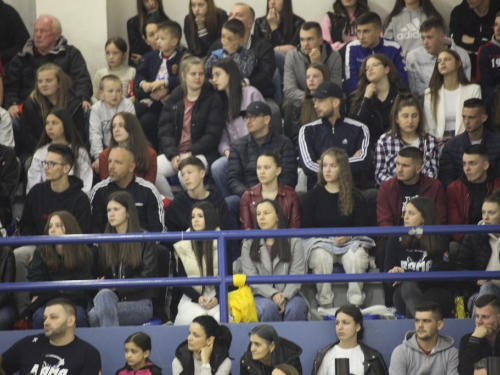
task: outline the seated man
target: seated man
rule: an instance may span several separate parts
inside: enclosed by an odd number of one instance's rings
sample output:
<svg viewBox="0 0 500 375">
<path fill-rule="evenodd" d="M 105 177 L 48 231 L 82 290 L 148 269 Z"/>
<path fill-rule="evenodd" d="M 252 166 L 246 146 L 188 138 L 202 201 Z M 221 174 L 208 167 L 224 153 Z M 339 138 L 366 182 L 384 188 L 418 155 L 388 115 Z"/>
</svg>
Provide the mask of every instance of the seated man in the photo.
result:
<svg viewBox="0 0 500 375">
<path fill-rule="evenodd" d="M 500 85 L 500 10 L 496 15 L 494 26 L 494 33 L 491 41 L 481 46 L 478 51 L 477 61 L 478 61 L 476 77 L 481 87 L 483 97 L 488 108 L 492 104 L 490 101 L 493 95 L 495 88 Z"/>
<path fill-rule="evenodd" d="M 449 375 L 458 375 L 457 369 L 458 363 L 458 351 L 454 346 L 454 341 L 452 337 L 438 334 L 444 325 L 441 309 L 439 303 L 427 301 L 417 306 L 415 316 L 415 331 L 411 331 L 407 333 L 402 344 L 395 348 L 392 354 L 390 363 L 389 372 L 390 375 L 415 375 L 419 374 L 438 375 L 448 374 Z"/>
</svg>

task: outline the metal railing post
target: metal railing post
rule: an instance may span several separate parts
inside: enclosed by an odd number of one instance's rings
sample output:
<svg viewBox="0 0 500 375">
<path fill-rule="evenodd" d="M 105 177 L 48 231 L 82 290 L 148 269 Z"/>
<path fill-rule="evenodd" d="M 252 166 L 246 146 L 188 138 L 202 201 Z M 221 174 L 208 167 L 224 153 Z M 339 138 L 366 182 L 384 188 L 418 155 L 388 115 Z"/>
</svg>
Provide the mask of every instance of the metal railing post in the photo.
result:
<svg viewBox="0 0 500 375">
<path fill-rule="evenodd" d="M 224 233 L 222 232 L 218 238 L 218 254 L 219 276 L 221 280 L 219 286 L 219 298 L 220 320 L 221 323 L 228 323 L 228 290 L 226 278 L 227 274 L 228 274 L 226 256 L 227 258 L 227 246 L 226 239 Z"/>
</svg>

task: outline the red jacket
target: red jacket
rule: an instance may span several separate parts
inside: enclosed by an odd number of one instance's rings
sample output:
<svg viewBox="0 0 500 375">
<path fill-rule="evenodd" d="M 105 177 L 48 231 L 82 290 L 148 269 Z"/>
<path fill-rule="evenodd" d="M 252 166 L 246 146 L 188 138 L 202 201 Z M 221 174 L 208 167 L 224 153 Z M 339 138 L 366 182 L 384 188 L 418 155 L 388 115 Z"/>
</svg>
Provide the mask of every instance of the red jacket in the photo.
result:
<svg viewBox="0 0 500 375">
<path fill-rule="evenodd" d="M 377 200 L 377 218 L 378 226 L 399 226 L 402 215 L 402 192 L 400 184 L 396 176 L 382 183 L 379 189 Z M 439 180 L 420 174 L 420 183 L 418 195 L 429 198 L 435 203 L 438 210 L 440 224 L 445 225 L 447 213 L 446 208 L 446 198 L 444 188 Z"/>
<path fill-rule="evenodd" d="M 288 228 L 300 228 L 300 204 L 297 194 L 294 189 L 284 185 L 280 184 L 278 186 L 278 193 L 275 199 L 281 207 L 288 224 Z M 243 193 L 240 204 L 240 219 L 241 225 L 243 230 L 254 229 L 255 211 L 256 205 L 263 199 L 261 191 L 262 187 L 260 183 L 250 188 L 249 188 Z"/>
</svg>

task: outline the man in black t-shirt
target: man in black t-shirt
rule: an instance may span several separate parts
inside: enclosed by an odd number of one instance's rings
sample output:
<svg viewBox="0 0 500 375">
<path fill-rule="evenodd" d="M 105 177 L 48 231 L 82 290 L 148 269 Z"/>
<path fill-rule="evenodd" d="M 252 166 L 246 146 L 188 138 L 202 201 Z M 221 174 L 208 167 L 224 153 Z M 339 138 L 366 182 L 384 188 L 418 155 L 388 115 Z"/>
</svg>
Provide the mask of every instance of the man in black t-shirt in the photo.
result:
<svg viewBox="0 0 500 375">
<path fill-rule="evenodd" d="M 49 374 L 54 375 L 99 375 L 101 371 L 101 361 L 100 354 L 96 348 L 75 336 L 76 318 L 76 310 L 73 303 L 65 299 L 55 299 L 47 303 L 44 314 L 44 329 L 45 333 L 33 336 L 28 336 L 20 340 L 3 353 L 3 366 L 7 375 L 13 374 L 17 372 L 21 375 Z M 40 372 L 38 366 L 42 366 Z"/>
</svg>

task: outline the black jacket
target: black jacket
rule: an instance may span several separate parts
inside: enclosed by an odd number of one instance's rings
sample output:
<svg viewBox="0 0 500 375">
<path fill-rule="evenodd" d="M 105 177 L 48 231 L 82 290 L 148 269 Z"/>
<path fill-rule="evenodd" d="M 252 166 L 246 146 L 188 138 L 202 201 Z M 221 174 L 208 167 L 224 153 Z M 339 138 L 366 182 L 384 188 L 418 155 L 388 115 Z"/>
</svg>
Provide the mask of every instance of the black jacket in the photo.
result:
<svg viewBox="0 0 500 375">
<path fill-rule="evenodd" d="M 189 15 L 186 16 L 184 22 L 184 32 L 186 40 L 188 45 L 188 49 L 192 54 L 201 58 L 205 57 L 210 47 L 216 40 L 220 39 L 222 27 L 228 19 L 227 12 L 221 9 L 218 9 L 217 18 L 217 34 L 209 34 L 207 28 L 207 34 L 199 38 L 199 46 L 202 50 L 197 53 L 194 52 L 195 46 L 194 42 L 192 39 L 192 32 L 189 21 Z"/>
<path fill-rule="evenodd" d="M 362 343 L 359 343 L 360 346 L 365 358 L 364 367 L 364 375 L 388 375 L 388 370 L 384 360 L 381 354 L 376 350 Z M 313 367 L 311 375 L 316 375 L 320 367 L 324 357 L 328 351 L 332 349 L 334 346 L 338 345 L 339 341 L 338 341 L 319 350 L 315 357 L 313 364 Z"/>
<path fill-rule="evenodd" d="M 470 336 L 473 334 L 466 334 L 461 339 L 459 349 L 459 358 L 458 371 L 459 375 L 472 375 L 474 371 L 474 364 L 483 358 L 493 356 L 500 357 L 500 335 L 497 335 L 493 348 L 486 339 L 481 339 Z"/>
<path fill-rule="evenodd" d="M 183 369 L 181 375 L 195 375 L 194 362 L 192 352 L 188 349 L 187 340 L 185 340 L 177 347 L 175 353 L 175 357 L 181 362 Z M 228 350 L 225 346 L 219 345 L 214 345 L 210 361 L 211 370 L 212 374 L 216 373 L 219 367 L 229 355 Z"/>
<path fill-rule="evenodd" d="M 293 342 L 281 337 L 280 338 L 280 344 L 283 355 L 283 361 L 278 363 L 273 357 L 273 365 L 283 364 L 287 364 L 293 367 L 302 375 L 302 367 L 300 357 L 302 351 L 301 347 Z M 240 359 L 240 375 L 265 375 L 265 369 L 262 362 L 253 360 L 249 345 L 247 350 Z"/>
<path fill-rule="evenodd" d="M 16 276 L 16 271 L 15 258 L 13 253 L 10 247 L 0 247 L 0 283 L 14 283 Z M 11 293 L 5 292 L 0 292 L 0 309 L 12 303 L 11 297 Z"/>
<path fill-rule="evenodd" d="M 4 227 L 8 226 L 12 221 L 12 215 L 11 198 L 18 185 L 20 171 L 20 167 L 13 149 L 6 146 L 0 145 L 0 224 Z"/>
<path fill-rule="evenodd" d="M 259 183 L 256 172 L 256 164 L 258 156 L 262 153 L 271 151 L 276 152 L 280 155 L 282 171 L 277 180 L 282 184 L 294 188 L 297 183 L 297 157 L 292 143 L 289 138 L 270 131 L 261 146 L 256 143 L 251 134 L 249 134 L 239 139 L 231 145 L 228 163 L 228 187 L 231 193 L 241 197 L 247 189 Z"/>
<path fill-rule="evenodd" d="M 218 146 L 225 123 L 222 107 L 222 103 L 219 96 L 211 84 L 205 83 L 202 88 L 201 93 L 194 106 L 192 111 L 191 126 L 191 140 L 192 144 L 189 150 L 194 155 L 204 155 L 210 165 L 220 156 L 218 152 Z M 182 87 L 175 88 L 163 108 L 158 125 L 161 151 L 170 160 L 179 154 L 177 147 L 181 139 L 183 127 L 184 111 L 185 107 L 184 102 L 184 92 Z"/>
<path fill-rule="evenodd" d="M 5 1 L 0 0 L 0 52 L 2 64 L 6 65 L 17 53 L 21 51 L 24 45 L 29 38 L 29 33 L 18 12 L 11 6 L 3 2 Z"/>
<path fill-rule="evenodd" d="M 298 46 L 300 42 L 300 37 L 299 33 L 302 25 L 305 21 L 304 19 L 292 13 L 293 32 L 292 37 L 286 40 L 283 34 L 284 32 L 284 22 L 280 22 L 277 29 L 270 33 L 270 37 L 266 38 L 267 34 L 267 16 L 260 17 L 255 20 L 254 33 L 254 37 L 270 40 L 274 47 L 284 45 L 289 45 Z"/>
</svg>

